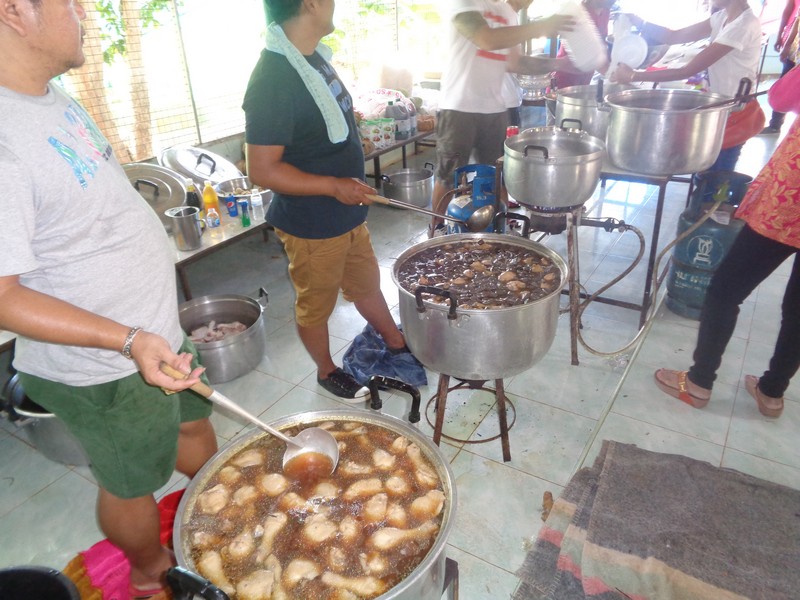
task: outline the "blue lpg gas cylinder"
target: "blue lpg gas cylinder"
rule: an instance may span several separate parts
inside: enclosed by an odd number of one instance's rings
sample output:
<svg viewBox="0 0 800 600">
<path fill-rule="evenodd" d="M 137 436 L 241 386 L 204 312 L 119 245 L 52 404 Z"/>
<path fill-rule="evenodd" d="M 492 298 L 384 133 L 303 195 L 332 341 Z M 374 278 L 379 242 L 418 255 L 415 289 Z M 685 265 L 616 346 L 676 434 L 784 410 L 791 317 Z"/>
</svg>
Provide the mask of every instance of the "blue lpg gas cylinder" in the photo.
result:
<svg viewBox="0 0 800 600">
<path fill-rule="evenodd" d="M 695 320 L 699 320 L 707 289 L 716 269 L 726 255 L 743 226 L 743 222 L 732 217 L 752 180 L 751 176 L 731 171 L 713 171 L 696 175 L 696 187 L 693 192 L 689 206 L 680 216 L 677 231 L 678 236 L 694 225 L 719 197 L 726 198 L 715 213 L 690 235 L 675 246 L 668 276 L 666 305 L 674 313 Z"/>
<path fill-rule="evenodd" d="M 446 213 L 448 217 L 465 221 L 471 216 L 474 211 L 486 205 L 495 203 L 495 167 L 490 165 L 477 164 L 467 165 L 456 169 L 454 176 L 455 187 L 471 186 L 471 192 L 454 198 L 448 205 Z M 448 234 L 457 233 L 468 233 L 467 227 L 452 221 L 446 221 Z M 485 231 L 493 232 L 493 224 L 489 224 Z"/>
</svg>

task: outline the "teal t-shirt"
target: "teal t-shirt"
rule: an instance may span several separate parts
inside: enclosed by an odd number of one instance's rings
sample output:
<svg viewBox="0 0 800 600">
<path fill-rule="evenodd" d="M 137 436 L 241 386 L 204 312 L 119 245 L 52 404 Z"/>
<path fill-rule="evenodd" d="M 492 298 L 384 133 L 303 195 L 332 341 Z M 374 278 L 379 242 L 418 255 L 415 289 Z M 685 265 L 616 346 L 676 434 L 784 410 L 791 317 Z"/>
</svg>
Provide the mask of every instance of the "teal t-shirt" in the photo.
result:
<svg viewBox="0 0 800 600">
<path fill-rule="evenodd" d="M 316 52 L 305 59 L 322 75 L 337 100 L 349 127 L 349 137 L 341 143 L 332 143 L 328 138 L 327 129 L 321 113 L 300 77 L 284 56 L 265 49 L 251 76 L 243 103 L 246 120 L 246 142 L 250 144 L 285 147 L 282 160 L 304 172 L 320 175 L 364 179 L 364 157 L 352 107 L 352 98 L 331 65 Z M 324 239 L 338 236 L 348 232 L 365 221 L 368 207 L 344 205 L 331 196 L 294 196 L 274 193 L 266 218 L 273 226 L 294 236 L 309 239 Z"/>
</svg>

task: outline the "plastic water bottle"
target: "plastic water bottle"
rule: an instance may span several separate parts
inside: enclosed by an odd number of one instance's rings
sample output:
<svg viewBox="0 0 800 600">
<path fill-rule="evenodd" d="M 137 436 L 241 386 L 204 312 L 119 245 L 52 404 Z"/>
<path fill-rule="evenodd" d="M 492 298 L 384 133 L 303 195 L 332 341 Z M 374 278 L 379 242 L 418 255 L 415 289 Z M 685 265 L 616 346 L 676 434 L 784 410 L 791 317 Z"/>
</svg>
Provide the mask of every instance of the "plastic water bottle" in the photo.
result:
<svg viewBox="0 0 800 600">
<path fill-rule="evenodd" d="M 218 211 L 212 207 L 207 209 L 206 214 L 206 223 L 207 227 L 212 228 L 220 227 L 220 217 Z"/>
<path fill-rule="evenodd" d="M 258 223 L 264 220 L 265 216 L 262 196 L 260 192 L 253 192 L 250 198 L 251 217 L 254 222 Z"/>
<path fill-rule="evenodd" d="M 410 126 L 408 111 L 404 105 L 398 100 L 396 104 L 394 101 L 389 101 L 384 115 L 388 118 L 393 118 L 395 121 L 395 140 L 405 140 L 409 138 Z"/>
<path fill-rule="evenodd" d="M 417 134 L 417 110 L 415 105 L 410 99 L 406 106 L 408 111 L 410 127 L 409 131 L 409 135 L 413 137 L 413 136 Z"/>
</svg>

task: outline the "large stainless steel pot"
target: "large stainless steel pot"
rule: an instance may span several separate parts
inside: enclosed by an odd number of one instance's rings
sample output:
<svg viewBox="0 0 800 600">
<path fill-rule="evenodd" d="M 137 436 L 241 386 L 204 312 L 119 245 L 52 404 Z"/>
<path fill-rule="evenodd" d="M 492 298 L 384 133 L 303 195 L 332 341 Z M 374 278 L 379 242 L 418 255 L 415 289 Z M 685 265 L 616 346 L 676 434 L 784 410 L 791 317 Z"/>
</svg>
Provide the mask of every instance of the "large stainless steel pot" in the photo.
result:
<svg viewBox="0 0 800 600">
<path fill-rule="evenodd" d="M 398 257 L 392 271 L 393 280 L 399 289 L 399 311 L 405 337 L 408 345 L 415 357 L 432 370 L 466 380 L 476 380 L 506 378 L 526 370 L 538 362 L 550 348 L 555 335 L 559 310 L 560 293 L 568 278 L 567 264 L 556 252 L 532 240 L 499 234 L 475 233 L 439 237 L 422 242 L 409 248 Z M 439 304 L 425 300 L 404 289 L 398 282 L 398 271 L 403 264 L 425 249 L 461 241 L 474 241 L 480 239 L 490 242 L 508 244 L 535 251 L 553 261 L 560 270 L 561 284 L 546 296 L 533 302 L 519 306 L 490 310 L 456 308 L 458 303 Z"/>
<path fill-rule="evenodd" d="M 605 151 L 605 145 L 603 141 L 580 130 L 557 127 L 530 128 L 505 140 L 503 174 L 508 193 L 518 202 L 527 206 L 551 209 L 563 209 L 579 206 L 589 199 L 597 185 Z"/>
<path fill-rule="evenodd" d="M 226 323 L 237 321 L 245 325 L 247 329 L 241 333 L 216 341 L 195 343 L 201 362 L 206 369 L 206 374 L 211 384 L 224 382 L 248 373 L 260 363 L 266 351 L 266 327 L 263 312 L 268 300 L 268 293 L 262 287 L 259 300 L 239 295 L 217 295 L 205 296 L 182 303 L 179 307 L 179 318 L 182 329 L 188 334 L 194 330 L 211 322 Z"/>
<path fill-rule="evenodd" d="M 381 176 L 384 196 L 422 208 L 431 208 L 434 185 L 434 165 L 427 161 L 422 169 L 414 169 L 406 168 L 391 174 Z"/>
<path fill-rule="evenodd" d="M 556 91 L 555 102 L 555 123 L 560 124 L 566 119 L 580 121 L 581 129 L 590 135 L 599 139 L 605 141 L 610 115 L 609 111 L 599 110 L 603 95 L 635 88 L 627 84 L 606 84 L 602 87 L 598 84 L 565 87 Z M 599 100 L 597 94 L 601 94 Z"/>
<path fill-rule="evenodd" d="M 274 427 L 280 429 L 322 421 L 352 421 L 376 425 L 406 437 L 418 446 L 436 471 L 441 482 L 446 499 L 441 527 L 432 547 L 424 559 L 404 580 L 375 600 L 440 600 L 443 592 L 446 559 L 445 552 L 447 541 L 454 525 L 455 509 L 457 502 L 455 480 L 451 468 L 437 446 L 426 436 L 397 418 L 379 413 L 345 409 L 306 412 L 280 418 L 269 423 Z M 236 439 L 218 451 L 201 469 L 189 484 L 178 507 L 173 530 L 173 543 L 177 564 L 192 571 L 196 571 L 191 555 L 191 546 L 186 529 L 194 511 L 197 499 L 207 483 L 228 460 L 258 439 L 268 434 L 259 430 L 255 430 Z"/>
<path fill-rule="evenodd" d="M 607 135 L 607 148 L 609 160 L 615 167 L 636 173 L 660 176 L 704 171 L 714 163 L 721 149 L 725 125 L 732 106 L 726 106 L 704 109 L 703 106 L 727 99 L 723 95 L 690 90 L 660 89 L 636 89 L 609 94 L 605 97 L 610 113 Z"/>
</svg>

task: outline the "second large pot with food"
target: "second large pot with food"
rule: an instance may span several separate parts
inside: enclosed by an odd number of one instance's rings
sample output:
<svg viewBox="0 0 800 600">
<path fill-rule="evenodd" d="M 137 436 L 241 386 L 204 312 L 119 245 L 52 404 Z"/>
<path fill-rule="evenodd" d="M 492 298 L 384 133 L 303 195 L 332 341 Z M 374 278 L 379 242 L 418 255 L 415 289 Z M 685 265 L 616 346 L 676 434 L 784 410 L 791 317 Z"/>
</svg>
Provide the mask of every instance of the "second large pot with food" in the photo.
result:
<svg viewBox="0 0 800 600">
<path fill-rule="evenodd" d="M 704 171 L 714 163 L 721 149 L 726 121 L 731 109 L 731 105 L 706 108 L 702 106 L 726 100 L 726 96 L 692 90 L 654 89 L 637 89 L 608 94 L 606 100 L 610 114 L 607 136 L 607 148 L 609 160 L 614 167 L 640 174 L 663 176 Z"/>
<path fill-rule="evenodd" d="M 393 268 L 392 277 L 399 290 L 399 311 L 406 341 L 416 358 L 433 371 L 469 380 L 499 379 L 515 375 L 533 366 L 550 348 L 555 335 L 559 310 L 560 293 L 569 278 L 565 261 L 554 251 L 532 240 L 499 234 L 477 233 L 452 235 L 430 239 L 409 248 L 399 256 Z"/>
<path fill-rule="evenodd" d="M 301 599 L 347 597 L 382 600 L 441 600 L 444 583 L 447 540 L 453 527 L 457 501 L 454 476 L 446 460 L 429 438 L 399 419 L 373 411 L 343 409 L 300 413 L 275 420 L 269 424 L 291 436 L 311 425 L 329 430 L 343 446 L 339 464 L 330 479 L 302 481 L 290 480 L 280 470 L 284 443 L 258 429 L 239 437 L 216 453 L 190 482 L 178 507 L 172 535 L 177 564 L 190 573 L 198 574 L 231 597 Z"/>
<path fill-rule="evenodd" d="M 563 127 L 539 127 L 525 130 L 505 140 L 503 175 L 508 194 L 521 204 L 531 207 L 549 209 L 564 209 L 580 206 L 590 198 L 597 185 L 605 151 L 604 142 L 579 129 Z M 563 125 L 580 124 L 567 121 Z"/>
</svg>

